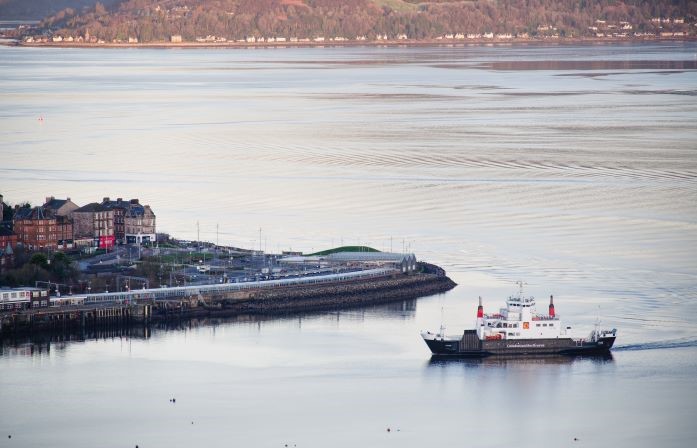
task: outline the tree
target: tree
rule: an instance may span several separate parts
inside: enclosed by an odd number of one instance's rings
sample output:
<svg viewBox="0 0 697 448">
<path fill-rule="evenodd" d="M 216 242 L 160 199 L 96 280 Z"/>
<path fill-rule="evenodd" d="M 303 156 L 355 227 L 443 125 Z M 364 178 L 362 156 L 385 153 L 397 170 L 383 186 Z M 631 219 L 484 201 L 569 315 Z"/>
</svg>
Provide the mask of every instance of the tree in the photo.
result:
<svg viewBox="0 0 697 448">
<path fill-rule="evenodd" d="M 30 258 L 29 264 L 35 265 L 43 269 L 48 269 L 49 265 L 48 261 L 48 257 L 44 254 L 42 253 L 37 253 L 33 255 L 32 254 L 31 260 Z"/>
<path fill-rule="evenodd" d="M 95 9 L 94 9 L 96 17 L 97 16 L 101 16 L 107 14 L 107 10 L 105 6 L 100 2 L 97 2 L 95 5 Z"/>
</svg>

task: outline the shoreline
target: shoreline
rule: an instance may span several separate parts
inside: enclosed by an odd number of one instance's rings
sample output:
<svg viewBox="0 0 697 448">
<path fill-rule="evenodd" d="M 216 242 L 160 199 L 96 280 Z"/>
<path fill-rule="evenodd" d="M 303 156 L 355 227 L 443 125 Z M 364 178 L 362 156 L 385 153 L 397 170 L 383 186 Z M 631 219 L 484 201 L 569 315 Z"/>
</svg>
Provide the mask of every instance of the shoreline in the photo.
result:
<svg viewBox="0 0 697 448">
<path fill-rule="evenodd" d="M 23 335 L 54 333 L 59 334 L 68 331 L 89 331 L 181 322 L 192 319 L 233 317 L 246 315 L 275 316 L 348 309 L 416 299 L 448 291 L 457 285 L 438 266 L 422 263 L 423 272 L 412 274 L 397 273 L 373 279 L 250 290 L 244 297 L 237 294 L 202 295 L 162 300 L 142 300 L 135 303 L 113 303 L 97 305 L 67 306 L 0 313 L 0 340 Z"/>
<path fill-rule="evenodd" d="M 658 36 L 637 38 L 587 38 L 523 39 L 519 38 L 513 39 L 459 39 L 439 40 L 435 39 L 423 40 L 356 41 L 292 42 L 192 42 L 112 43 L 58 42 L 33 42 L 29 43 L 14 39 L 0 40 L 0 45 L 12 47 L 44 48 L 125 48 L 162 49 L 249 49 L 268 48 L 273 49 L 296 48 L 355 47 L 453 47 L 480 46 L 553 45 L 588 45 L 625 43 L 690 42 L 697 41 L 697 36 L 665 37 Z"/>
</svg>

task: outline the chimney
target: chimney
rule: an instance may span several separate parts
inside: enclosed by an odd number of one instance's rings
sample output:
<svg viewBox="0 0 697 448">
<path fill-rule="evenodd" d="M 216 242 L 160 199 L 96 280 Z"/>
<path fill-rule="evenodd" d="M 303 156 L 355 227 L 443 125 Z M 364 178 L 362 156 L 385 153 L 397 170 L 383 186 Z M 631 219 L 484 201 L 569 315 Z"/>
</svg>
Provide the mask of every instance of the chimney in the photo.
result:
<svg viewBox="0 0 697 448">
<path fill-rule="evenodd" d="M 117 197 L 117 202 L 120 203 L 124 200 L 123 199 L 119 197 L 118 199 Z"/>
<path fill-rule="evenodd" d="M 477 319 L 479 319 L 483 318 L 483 312 L 482 299 L 480 295 L 479 298 L 479 303 L 477 311 Z"/>
<path fill-rule="evenodd" d="M 132 204 L 139 204 L 139 200 L 137 199 L 131 199 L 130 202 Z"/>
<path fill-rule="evenodd" d="M 554 318 L 555 316 L 555 310 L 553 302 L 553 297 L 554 296 L 550 295 L 549 314 L 550 317 Z"/>
<path fill-rule="evenodd" d="M 54 196 L 48 196 L 50 197 L 46 197 L 45 203 L 47 203 L 53 200 L 54 198 Z"/>
<path fill-rule="evenodd" d="M 66 201 L 71 201 L 71 198 L 69 197 L 67 197 Z"/>
<path fill-rule="evenodd" d="M 108 202 L 109 202 L 110 198 L 108 197 L 104 197 L 103 199 L 103 203 Z"/>
</svg>

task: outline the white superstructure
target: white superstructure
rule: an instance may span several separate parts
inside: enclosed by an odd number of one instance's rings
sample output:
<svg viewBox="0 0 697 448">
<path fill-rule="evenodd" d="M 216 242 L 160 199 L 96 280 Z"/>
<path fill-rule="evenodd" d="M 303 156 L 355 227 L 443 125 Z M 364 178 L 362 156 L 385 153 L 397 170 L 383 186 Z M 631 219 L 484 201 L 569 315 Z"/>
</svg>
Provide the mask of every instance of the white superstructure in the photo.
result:
<svg viewBox="0 0 697 448">
<path fill-rule="evenodd" d="M 492 314 L 484 314 L 480 296 L 477 317 L 477 335 L 482 340 L 513 339 L 549 339 L 563 337 L 567 337 L 567 331 L 572 327 L 563 327 L 561 320 L 557 317 L 554 310 L 553 298 L 551 295 L 548 314 L 538 314 L 535 307 L 535 300 L 533 296 L 525 297 L 523 293 L 523 283 L 518 281 L 519 289 L 518 295 L 510 296 L 506 301 L 506 307 L 500 309 L 498 313 Z"/>
</svg>

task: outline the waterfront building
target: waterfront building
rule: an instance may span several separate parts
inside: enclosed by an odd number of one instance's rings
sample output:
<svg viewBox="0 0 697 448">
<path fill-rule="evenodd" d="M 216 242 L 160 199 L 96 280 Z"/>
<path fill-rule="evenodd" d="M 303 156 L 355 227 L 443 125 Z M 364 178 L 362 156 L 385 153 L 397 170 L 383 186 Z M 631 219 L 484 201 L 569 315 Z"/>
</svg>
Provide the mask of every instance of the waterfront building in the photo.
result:
<svg viewBox="0 0 697 448">
<path fill-rule="evenodd" d="M 112 200 L 108 197 L 104 197 L 101 205 L 114 211 L 114 235 L 116 244 L 125 244 L 125 215 L 131 203 L 120 198 L 116 200 Z"/>
<path fill-rule="evenodd" d="M 109 249 L 113 247 L 115 243 L 114 228 L 114 210 L 95 202 L 76 209 L 72 213 L 75 243 L 79 245 L 87 244 L 87 245 L 104 249 Z"/>
<path fill-rule="evenodd" d="M 49 291 L 45 289 L 32 287 L 21 287 L 17 288 L 0 288 L 0 311 L 17 310 L 31 308 L 48 307 L 50 304 Z"/>
<path fill-rule="evenodd" d="M 3 216 L 4 211 L 4 207 L 3 196 L 4 195 L 0 194 L 0 222 L 1 224 L 4 219 Z"/>
<path fill-rule="evenodd" d="M 335 252 L 322 258 L 331 264 L 364 266 L 377 267 L 391 267 L 401 270 L 403 273 L 414 272 L 417 266 L 417 260 L 415 254 L 411 253 L 368 252 Z"/>
<path fill-rule="evenodd" d="M 73 223 L 71 218 L 72 212 L 80 207 L 69 198 L 63 199 L 58 199 L 51 196 L 46 198 L 46 201 L 43 207 L 52 212 L 56 219 L 56 245 L 58 249 L 71 249 L 75 246 L 73 234 Z"/>
<path fill-rule="evenodd" d="M 58 232 L 57 231 L 57 221 L 55 216 L 51 210 L 40 206 L 31 208 L 27 207 L 16 207 L 13 219 L 13 228 L 17 238 L 17 243 L 30 250 L 57 249 Z"/>
<path fill-rule="evenodd" d="M 154 243 L 156 240 L 156 217 L 149 205 L 141 205 L 138 199 L 130 199 L 129 206 L 124 216 L 125 236 L 126 243 L 131 244 L 139 244 L 147 242 Z"/>
<path fill-rule="evenodd" d="M 307 256 L 299 255 L 285 255 L 279 259 L 280 264 L 297 265 L 314 265 L 318 267 L 344 267 L 361 269 L 372 268 L 388 268 L 397 269 L 404 273 L 416 272 L 417 264 L 416 254 L 409 253 L 369 252 L 337 252 L 326 255 L 311 255 Z"/>
<path fill-rule="evenodd" d="M 132 199 L 129 201 L 124 201 L 121 197 L 114 201 L 108 197 L 104 197 L 101 205 L 114 211 L 114 231 L 115 239 L 117 244 L 136 244 L 156 241 L 156 217 L 149 205 L 141 205 L 138 199 Z"/>
</svg>

